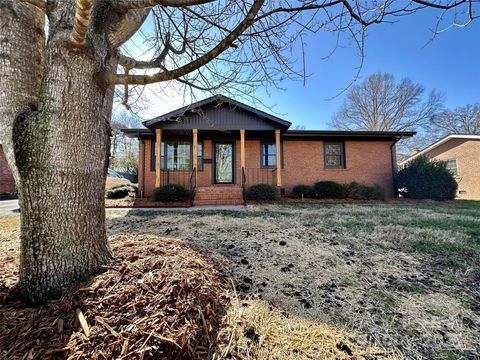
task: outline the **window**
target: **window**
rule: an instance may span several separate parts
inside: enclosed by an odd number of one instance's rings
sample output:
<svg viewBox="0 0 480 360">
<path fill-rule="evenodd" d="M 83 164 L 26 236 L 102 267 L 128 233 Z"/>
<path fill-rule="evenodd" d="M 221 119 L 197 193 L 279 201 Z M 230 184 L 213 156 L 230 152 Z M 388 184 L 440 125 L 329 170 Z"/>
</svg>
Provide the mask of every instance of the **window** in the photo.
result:
<svg viewBox="0 0 480 360">
<path fill-rule="evenodd" d="M 177 171 L 188 171 L 192 170 L 192 151 L 193 147 L 190 141 L 182 140 L 174 140 L 172 141 L 162 142 L 161 167 L 162 170 Z M 197 150 L 198 171 L 203 171 L 203 143 L 198 143 Z M 156 171 L 156 160 L 157 152 L 156 141 L 152 140 L 152 149 L 151 170 Z"/>
<path fill-rule="evenodd" d="M 344 143 L 338 142 L 324 142 L 324 162 L 326 168 L 345 168 Z"/>
<path fill-rule="evenodd" d="M 457 163 L 456 159 L 451 159 L 449 160 L 444 160 L 447 170 L 449 170 L 454 177 L 458 176 L 458 172 Z"/>
<path fill-rule="evenodd" d="M 167 170 L 180 171 L 186 171 L 191 169 L 191 154 L 190 143 L 186 141 L 167 141 L 166 146 L 166 153 L 165 151 L 166 158 L 166 166 Z"/>
<path fill-rule="evenodd" d="M 199 142 L 197 145 L 197 161 L 198 171 L 203 171 L 203 144 Z"/>
<path fill-rule="evenodd" d="M 262 143 L 261 146 L 261 167 L 276 167 L 276 144 L 274 143 Z"/>
</svg>

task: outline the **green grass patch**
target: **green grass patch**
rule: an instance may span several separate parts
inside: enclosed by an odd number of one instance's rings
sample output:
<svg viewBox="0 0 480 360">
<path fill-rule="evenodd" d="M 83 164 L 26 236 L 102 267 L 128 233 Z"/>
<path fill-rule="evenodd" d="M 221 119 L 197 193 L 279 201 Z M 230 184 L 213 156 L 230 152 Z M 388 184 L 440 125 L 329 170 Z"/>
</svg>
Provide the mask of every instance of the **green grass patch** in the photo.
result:
<svg viewBox="0 0 480 360">
<path fill-rule="evenodd" d="M 474 240 L 467 240 L 463 242 L 451 242 L 434 239 L 425 238 L 410 243 L 415 252 L 426 253 L 438 257 L 442 264 L 450 267 L 464 270 L 468 269 L 472 269 L 475 275 L 480 274 L 480 246 Z"/>
<path fill-rule="evenodd" d="M 406 292 L 413 293 L 423 294 L 427 292 L 427 291 L 424 285 L 418 283 L 406 281 L 405 280 L 401 280 L 397 282 L 396 286 L 398 290 Z"/>
</svg>

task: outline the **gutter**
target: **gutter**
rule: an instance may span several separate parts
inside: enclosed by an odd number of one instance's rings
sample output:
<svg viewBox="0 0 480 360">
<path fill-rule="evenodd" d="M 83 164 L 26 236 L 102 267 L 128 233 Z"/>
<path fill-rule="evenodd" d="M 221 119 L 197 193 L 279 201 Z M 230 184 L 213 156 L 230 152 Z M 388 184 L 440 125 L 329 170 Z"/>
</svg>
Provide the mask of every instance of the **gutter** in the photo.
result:
<svg viewBox="0 0 480 360">
<path fill-rule="evenodd" d="M 142 182 L 140 194 L 140 198 L 142 199 L 144 198 L 144 194 L 145 174 L 145 144 L 144 139 L 140 137 L 140 131 L 138 131 L 137 137 L 140 142 L 141 140 L 142 146 L 142 164 L 141 168 L 142 178 Z"/>
<path fill-rule="evenodd" d="M 393 151 L 394 147 L 402 138 L 402 136 L 398 136 L 395 140 L 390 146 L 391 164 L 392 177 L 393 187 L 393 195 L 396 197 L 398 197 L 398 189 L 396 189 L 395 184 L 396 171 L 396 167 L 394 163 L 395 158 L 394 155 Z"/>
</svg>

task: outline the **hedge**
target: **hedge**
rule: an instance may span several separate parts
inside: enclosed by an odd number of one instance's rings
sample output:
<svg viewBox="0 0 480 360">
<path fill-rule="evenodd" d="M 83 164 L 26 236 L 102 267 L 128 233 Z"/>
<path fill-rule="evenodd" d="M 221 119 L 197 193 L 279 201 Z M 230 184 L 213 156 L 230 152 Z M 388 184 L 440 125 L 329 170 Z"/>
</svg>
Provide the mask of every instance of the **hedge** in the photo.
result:
<svg viewBox="0 0 480 360">
<path fill-rule="evenodd" d="M 166 202 L 180 202 L 186 200 L 188 195 L 186 190 L 183 186 L 176 184 L 167 184 L 154 189 L 153 194 L 153 198 L 155 201 Z"/>
<path fill-rule="evenodd" d="M 315 184 L 314 187 L 316 194 L 317 198 L 327 198 L 331 199 L 338 198 L 344 198 L 345 196 L 344 186 L 340 184 L 333 181 L 320 181 Z"/>
<path fill-rule="evenodd" d="M 315 189 L 311 186 L 302 184 L 293 187 L 292 192 L 294 195 L 300 198 L 303 196 L 305 198 L 314 198 L 316 197 L 316 193 Z"/>
<path fill-rule="evenodd" d="M 271 185 L 265 184 L 257 184 L 259 185 L 254 185 L 250 187 L 247 193 L 247 199 L 252 200 L 263 200 L 261 201 L 270 200 L 277 200 L 279 196 L 279 193 L 277 188 Z"/>
<path fill-rule="evenodd" d="M 427 157 L 422 155 L 409 162 L 406 167 L 398 172 L 396 180 L 396 185 L 400 194 L 405 198 L 420 199 L 429 199 L 441 201 L 454 199 L 456 195 L 457 184 L 453 175 L 446 167 L 445 163 L 440 161 L 431 160 Z"/>
</svg>

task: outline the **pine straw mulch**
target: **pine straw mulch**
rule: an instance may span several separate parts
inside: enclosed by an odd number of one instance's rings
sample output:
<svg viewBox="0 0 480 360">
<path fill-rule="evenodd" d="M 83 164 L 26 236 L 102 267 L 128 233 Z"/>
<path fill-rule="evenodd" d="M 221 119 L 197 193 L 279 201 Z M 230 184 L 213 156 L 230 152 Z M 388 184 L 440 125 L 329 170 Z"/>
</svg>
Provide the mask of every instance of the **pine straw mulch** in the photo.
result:
<svg viewBox="0 0 480 360">
<path fill-rule="evenodd" d="M 351 359 L 378 360 L 382 359 L 397 360 L 403 359 L 402 355 L 376 347 L 358 343 L 353 336 L 345 331 L 283 312 L 259 299 L 246 299 L 241 301 L 233 301 L 224 320 L 225 325 L 219 333 L 218 349 L 214 359 L 271 360 L 305 360 L 309 359 L 322 360 L 328 359 L 341 360 Z"/>
<path fill-rule="evenodd" d="M 229 299 L 228 294 L 229 282 L 213 267 L 212 263 L 181 241 L 147 235 L 133 236 L 117 235 L 110 239 L 111 247 L 118 261 L 114 266 L 107 267 L 105 272 L 76 288 L 68 289 L 61 298 L 40 307 L 26 307 L 22 302 L 10 300 L 8 294 L 16 281 L 18 265 L 16 257 L 5 258 L 0 265 L 0 359 L 148 359 L 177 358 L 202 359 L 207 358 Z"/>
</svg>

